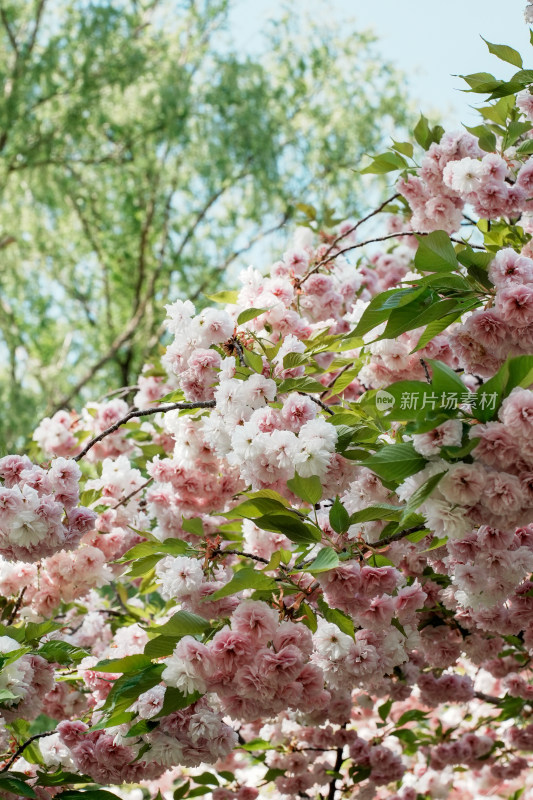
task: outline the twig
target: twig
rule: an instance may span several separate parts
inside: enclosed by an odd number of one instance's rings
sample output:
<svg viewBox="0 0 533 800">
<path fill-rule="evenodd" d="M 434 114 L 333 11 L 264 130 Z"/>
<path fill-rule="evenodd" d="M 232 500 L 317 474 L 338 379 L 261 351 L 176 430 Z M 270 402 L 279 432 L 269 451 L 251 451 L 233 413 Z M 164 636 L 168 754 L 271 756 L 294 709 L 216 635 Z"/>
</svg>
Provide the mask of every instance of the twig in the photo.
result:
<svg viewBox="0 0 533 800">
<path fill-rule="evenodd" d="M 339 250 L 335 253 L 323 259 L 305 275 L 299 280 L 300 286 L 308 277 L 317 272 L 323 266 L 343 254 L 370 244 L 384 241 L 399 237 L 410 236 L 425 236 L 430 235 L 426 232 L 409 231 L 411 232 L 399 232 L 385 235 L 381 237 L 370 239 L 360 242 Z M 450 237 L 450 241 L 464 245 L 468 245 L 475 249 L 485 250 L 485 247 L 465 242 L 465 241 Z"/>
<path fill-rule="evenodd" d="M 0 15 L 11 45 L 17 57 L 19 53 L 19 47 L 7 17 L 4 7 L 2 6 L 0 9 Z"/>
<path fill-rule="evenodd" d="M 244 354 L 243 349 L 241 345 L 236 338 L 233 338 L 232 343 L 236 351 L 237 351 L 239 362 L 241 366 L 245 366 L 246 364 L 244 357 Z"/>
<path fill-rule="evenodd" d="M 500 706 L 501 700 L 494 696 L 486 694 L 477 690 L 474 694 L 476 698 L 488 703 Z"/>
<path fill-rule="evenodd" d="M 425 374 L 426 380 L 428 384 L 431 384 L 431 379 L 426 361 L 422 358 L 420 358 L 419 361 L 423 368 Z"/>
<path fill-rule="evenodd" d="M 211 408 L 215 406 L 215 400 L 202 401 L 187 403 L 174 403 L 149 409 L 134 409 L 88 442 L 88 443 L 79 454 L 75 456 L 73 460 L 78 461 L 82 459 L 92 447 L 109 435 L 115 432 L 123 425 L 133 418 L 152 415 L 177 409 L 182 410 L 186 410 L 204 408 Z"/>
<path fill-rule="evenodd" d="M 125 386 L 115 390 L 110 391 L 106 393 L 99 398 L 98 402 L 103 402 L 107 398 L 115 396 L 119 396 L 123 394 L 126 395 L 133 391 L 138 391 L 140 387 L 137 385 L 132 385 L 130 386 Z"/>
<path fill-rule="evenodd" d="M 341 370 L 336 373 L 326 385 L 326 390 L 320 394 L 320 398 L 323 399 L 328 394 L 328 390 L 333 387 L 338 378 L 351 367 L 353 366 L 354 362 L 350 362 L 344 366 Z"/>
<path fill-rule="evenodd" d="M 121 500 L 114 506 L 111 508 L 115 509 L 125 504 L 134 496 L 152 483 L 154 479 L 151 477 L 140 486 L 134 490 Z"/>
<path fill-rule="evenodd" d="M 337 752 L 336 757 L 335 764 L 333 768 L 334 772 L 339 772 L 342 762 L 343 746 L 337 748 Z M 337 778 L 334 776 L 329 785 L 328 800 L 334 800 L 336 788 L 336 782 Z"/>
<path fill-rule="evenodd" d="M 252 560 L 266 564 L 270 563 L 268 560 L 262 557 L 249 553 L 237 550 L 231 549 L 224 549 L 218 548 L 212 551 L 212 556 L 223 555 L 236 555 L 248 558 Z"/>
<path fill-rule="evenodd" d="M 310 399 L 318 405 L 325 411 L 330 415 L 334 415 L 334 411 L 332 411 L 323 401 L 318 398 L 312 395 L 302 391 L 300 391 L 297 393 Z"/>
<path fill-rule="evenodd" d="M 362 218 L 344 233 L 340 234 L 334 239 L 324 256 L 328 256 L 338 243 L 354 232 L 366 221 L 379 213 L 390 203 L 400 196 L 399 193 L 396 193 L 386 200 L 377 208 Z"/>
<path fill-rule="evenodd" d="M 22 589 L 8 618 L 7 623 L 8 626 L 12 624 L 16 618 L 18 612 L 21 606 L 24 595 L 27 587 L 25 585 Z"/>
<path fill-rule="evenodd" d="M 0 768 L 0 773 L 6 772 L 13 763 L 32 742 L 40 738 L 52 735 L 53 731 L 48 731 L 43 733 L 39 733 L 32 736 L 25 742 L 21 745 L 18 748 L 6 764 L 1 770 Z"/>
</svg>

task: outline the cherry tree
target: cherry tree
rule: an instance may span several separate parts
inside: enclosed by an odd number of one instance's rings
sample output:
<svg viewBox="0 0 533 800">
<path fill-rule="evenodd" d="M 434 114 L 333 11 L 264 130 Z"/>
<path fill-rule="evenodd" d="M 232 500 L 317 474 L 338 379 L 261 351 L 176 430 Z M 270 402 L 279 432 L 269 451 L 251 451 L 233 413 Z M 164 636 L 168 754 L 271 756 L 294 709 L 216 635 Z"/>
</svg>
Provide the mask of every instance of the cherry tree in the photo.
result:
<svg viewBox="0 0 533 800">
<path fill-rule="evenodd" d="M 292 245 L 264 276 L 252 267 L 242 272 L 237 290 L 219 292 L 204 311 L 181 299 L 166 305 L 170 343 L 159 362 L 145 365 L 130 406 L 126 387 L 76 413 L 65 410 L 39 422 L 31 453 L 0 458 L 1 733 L 1 797 L 76 800 L 177 800 L 207 795 L 215 800 L 289 798 L 413 800 L 532 796 L 533 708 L 533 239 L 533 74 L 509 46 L 488 43 L 491 53 L 519 69 L 508 82 L 484 73 L 465 76 L 471 91 L 488 97 L 479 127 L 448 133 L 421 117 L 409 141 L 375 157 L 362 173 L 390 173 L 396 189 L 375 211 L 327 230 L 317 226 L 309 208 L 309 224 L 296 230 Z M 382 233 L 365 235 L 366 222 L 382 220 Z"/>
</svg>

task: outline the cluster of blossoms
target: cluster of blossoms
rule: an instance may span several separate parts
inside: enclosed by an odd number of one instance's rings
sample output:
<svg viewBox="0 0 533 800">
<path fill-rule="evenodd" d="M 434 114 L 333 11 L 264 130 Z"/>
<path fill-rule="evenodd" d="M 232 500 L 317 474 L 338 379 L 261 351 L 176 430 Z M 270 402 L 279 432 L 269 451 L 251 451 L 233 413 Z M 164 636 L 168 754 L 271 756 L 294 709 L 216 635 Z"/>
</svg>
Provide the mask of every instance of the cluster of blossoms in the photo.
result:
<svg viewBox="0 0 533 800">
<path fill-rule="evenodd" d="M 358 247 L 356 224 L 344 223 L 332 234 L 299 228 L 293 245 L 264 277 L 252 267 L 242 272 L 240 289 L 225 308 L 197 310 L 189 300 L 167 305 L 170 344 L 160 364 L 147 366 L 128 395 L 89 405 L 78 415 L 61 411 L 40 423 L 33 439 L 50 462 L 38 467 L 23 455 L 0 459 L 1 718 L 7 732 L 0 741 L 10 785 L 0 782 L 0 794 L 11 800 L 21 780 L 41 800 L 62 794 L 62 784 L 104 787 L 124 800 L 197 796 L 211 786 L 213 800 L 291 799 L 350 796 L 362 800 L 472 800 L 531 792 L 533 609 L 533 357 L 533 254 L 530 241 L 533 162 L 525 148 L 486 153 L 475 136 L 462 132 L 429 143 L 421 164 L 399 182 L 409 218 L 388 221 L 392 251 L 371 253 L 353 265 L 344 254 Z M 487 232 L 476 261 L 466 243 L 445 235 L 459 230 L 467 205 L 472 214 L 498 222 L 499 243 Z M 438 388 L 458 393 L 457 405 L 422 408 L 396 403 L 399 390 Z M 25 760 L 20 721 L 35 721 L 40 743 Z M 494 389 L 494 406 L 475 408 L 476 392 L 487 380 Z M 533 94 L 518 96 L 518 113 L 533 122 Z M 424 251 L 411 232 L 438 232 Z M 84 507 L 79 505 L 81 472 L 74 458 L 84 465 Z M 379 407 L 380 388 L 393 405 Z M 444 301 L 443 322 L 434 307 Z"/>
<path fill-rule="evenodd" d="M 230 626 L 219 630 L 208 645 L 201 644 L 191 637 L 181 639 L 172 656 L 164 662 L 166 666 L 162 676 L 167 685 L 174 686 L 187 694 L 195 691 L 214 692 L 220 697 L 222 712 L 237 720 L 255 720 L 262 715 L 265 707 L 273 715 L 289 708 L 311 711 L 326 706 L 331 696 L 324 688 L 324 676 L 319 668 L 308 662 L 313 649 L 313 641 L 310 631 L 303 625 L 290 622 L 279 623 L 278 614 L 261 601 L 242 601 L 231 615 Z"/>
<path fill-rule="evenodd" d="M 494 307 L 473 312 L 463 325 L 457 326 L 451 337 L 452 346 L 458 360 L 459 365 L 467 371 L 483 377 L 489 377 L 501 367 L 506 358 L 530 352 L 533 346 L 533 260 L 525 255 L 520 255 L 508 247 L 497 253 L 489 267 L 489 277 L 495 288 Z"/>
<path fill-rule="evenodd" d="M 531 211 L 531 194 L 533 167 L 533 158 L 524 163 L 513 157 L 514 153 L 507 151 L 502 156 L 495 153 L 486 153 L 480 148 L 477 138 L 468 132 L 444 134 L 439 143 L 433 143 L 422 160 L 417 176 L 410 175 L 399 182 L 398 189 L 408 202 L 413 213 L 410 222 L 413 230 L 426 232 L 440 230 L 452 233 L 460 229 L 463 218 L 463 213 L 467 204 L 472 207 L 475 214 L 481 218 L 517 217 Z M 531 102 L 525 93 L 522 97 L 521 106 L 531 114 Z"/>
<path fill-rule="evenodd" d="M 93 528 L 96 514 L 83 506 L 79 506 L 79 481 L 82 473 L 74 461 L 63 458 L 53 460 L 48 470 L 36 465 L 24 456 L 6 456 L 0 460 L 0 478 L 3 482 L 0 492 L 0 555 L 11 560 L 34 562 L 59 551 L 73 549 L 84 534 Z"/>
</svg>

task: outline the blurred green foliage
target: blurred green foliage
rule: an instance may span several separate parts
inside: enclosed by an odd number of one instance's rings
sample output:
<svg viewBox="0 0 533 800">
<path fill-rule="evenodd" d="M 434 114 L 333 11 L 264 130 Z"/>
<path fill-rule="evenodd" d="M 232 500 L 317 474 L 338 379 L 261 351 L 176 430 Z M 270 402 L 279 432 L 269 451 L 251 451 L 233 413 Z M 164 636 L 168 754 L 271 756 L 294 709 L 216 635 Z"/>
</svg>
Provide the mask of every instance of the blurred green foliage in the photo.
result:
<svg viewBox="0 0 533 800">
<path fill-rule="evenodd" d="M 6 453 L 30 434 L 40 418 L 65 404 L 80 405 L 83 399 L 132 382 L 160 342 L 165 303 L 186 296 L 201 304 L 204 291 L 214 291 L 224 280 L 224 273 L 260 240 L 268 254 L 269 241 L 290 220 L 298 219 L 298 202 L 315 206 L 319 220 L 328 208 L 353 217 L 361 203 L 363 179 L 354 173 L 364 152 L 373 151 L 408 119 L 401 77 L 375 54 L 373 36 L 302 21 L 291 14 L 271 26 L 270 37 L 255 57 L 236 50 L 228 30 L 228 0 L 3 0 L 0 4 L 0 72 L 4 88 L 0 103 L 0 404 L 0 448 Z"/>
</svg>

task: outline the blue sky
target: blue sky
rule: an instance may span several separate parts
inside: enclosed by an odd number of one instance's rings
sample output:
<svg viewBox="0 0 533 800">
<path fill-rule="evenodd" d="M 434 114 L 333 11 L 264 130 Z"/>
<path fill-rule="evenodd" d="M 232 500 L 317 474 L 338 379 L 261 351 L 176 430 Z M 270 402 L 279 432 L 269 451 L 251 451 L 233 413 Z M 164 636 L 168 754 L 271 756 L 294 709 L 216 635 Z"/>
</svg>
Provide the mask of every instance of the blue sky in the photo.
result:
<svg viewBox="0 0 533 800">
<path fill-rule="evenodd" d="M 522 53 L 525 67 L 533 64 L 533 54 L 529 39 L 529 30 L 522 19 L 526 0 L 292 0 L 293 12 L 304 15 L 310 11 L 315 18 L 335 19 L 342 23 L 345 32 L 371 27 L 380 39 L 379 48 L 385 57 L 394 62 L 408 77 L 410 98 L 425 113 L 437 110 L 448 126 L 458 127 L 460 123 L 476 124 L 476 118 L 469 105 L 475 102 L 475 96 L 458 91 L 466 84 L 453 75 L 484 71 L 503 78 L 509 77 L 515 69 L 490 54 L 480 36 L 495 43 L 510 45 Z M 231 23 L 232 32 L 238 44 L 246 49 L 260 46 L 262 28 L 268 18 L 279 15 L 284 9 L 284 0 L 237 0 Z"/>
</svg>

